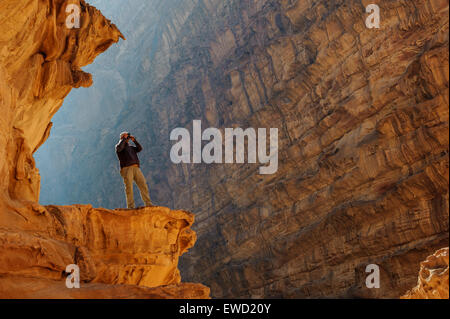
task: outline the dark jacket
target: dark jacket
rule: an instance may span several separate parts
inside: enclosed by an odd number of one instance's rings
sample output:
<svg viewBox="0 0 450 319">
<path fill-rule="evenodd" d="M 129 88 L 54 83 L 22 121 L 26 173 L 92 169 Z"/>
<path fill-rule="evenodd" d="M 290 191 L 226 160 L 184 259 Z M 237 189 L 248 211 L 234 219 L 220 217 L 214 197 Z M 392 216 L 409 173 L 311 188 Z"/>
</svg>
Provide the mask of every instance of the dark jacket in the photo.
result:
<svg viewBox="0 0 450 319">
<path fill-rule="evenodd" d="M 142 151 L 142 147 L 136 140 L 135 143 L 136 146 L 130 146 L 128 142 L 124 139 L 122 139 L 116 146 L 116 153 L 119 159 L 120 163 L 120 168 L 122 168 L 130 166 L 135 164 L 139 165 L 140 164 L 137 153 L 141 152 Z"/>
</svg>

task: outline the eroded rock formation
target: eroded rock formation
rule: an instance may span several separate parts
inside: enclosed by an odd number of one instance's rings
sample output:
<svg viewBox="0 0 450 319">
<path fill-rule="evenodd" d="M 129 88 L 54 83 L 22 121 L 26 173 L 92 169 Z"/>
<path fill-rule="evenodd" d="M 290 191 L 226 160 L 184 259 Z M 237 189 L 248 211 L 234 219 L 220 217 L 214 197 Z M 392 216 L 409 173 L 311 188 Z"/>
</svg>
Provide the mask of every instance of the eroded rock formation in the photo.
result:
<svg viewBox="0 0 450 319">
<path fill-rule="evenodd" d="M 5 298 L 33 297 L 38 298 L 116 298 L 120 297 L 195 298 L 204 298 L 209 296 L 209 289 L 199 284 L 183 284 L 177 267 L 179 257 L 195 244 L 196 235 L 190 228 L 194 220 L 193 214 L 187 212 L 170 210 L 162 207 L 144 208 L 137 210 L 115 210 L 95 209 L 90 206 L 77 205 L 73 206 L 43 206 L 33 204 L 28 207 L 11 207 L 7 210 L 3 210 L 0 225 L 0 297 Z M 66 266 L 76 264 L 80 268 L 81 290 L 72 291 L 65 286 Z"/>
<path fill-rule="evenodd" d="M 165 0 L 135 4 L 137 12 L 129 5 L 117 4 L 117 16 L 127 29 L 127 44 L 107 59 L 117 67 L 106 75 L 119 98 L 116 126 L 108 132 L 92 126 L 89 135 L 70 140 L 61 133 L 55 143 L 54 155 L 65 142 L 86 144 L 82 139 L 100 141 L 94 147 L 103 151 L 101 156 L 88 149 L 83 155 L 70 154 L 60 172 L 80 171 L 78 158 L 88 156 L 95 167 L 86 171 L 86 176 L 111 187 L 103 191 L 114 195 L 101 197 L 100 204 L 113 208 L 123 202 L 119 179 L 108 171 L 98 169 L 121 128 L 131 130 L 144 146 L 143 164 L 155 202 L 196 212 L 198 242 L 181 263 L 182 277 L 207 284 L 215 297 L 398 297 L 417 283 L 417 265 L 436 250 L 448 246 L 448 101 L 448 0 L 359 1 L 355 0 L 209 0 L 177 1 Z M 258 175 L 258 165 L 239 165 L 171 164 L 169 132 L 177 127 L 191 128 L 193 119 L 201 119 L 204 127 L 279 128 L 279 170 L 273 176 Z M 381 29 L 367 29 L 365 6 L 377 2 L 381 11 Z M 381 289 L 368 289 L 365 284 L 367 264 L 380 265 Z M 65 199 L 69 202 L 81 197 L 87 202 L 99 200 L 90 188 L 88 192 L 75 186 Z M 114 99 L 106 99 L 95 102 L 95 110 L 100 113 L 103 105 L 114 105 Z"/>
<path fill-rule="evenodd" d="M 400 298 L 405 299 L 449 299 L 449 248 L 447 247 L 439 250 L 429 257 L 424 261 L 420 263 L 420 269 L 418 279 L 418 285 L 409 291 L 403 296 Z"/>
<path fill-rule="evenodd" d="M 120 31 L 95 8 L 80 0 L 0 0 L 0 109 L 2 113 L 0 120 L 0 184 L 0 298 L 110 298 L 115 297 L 134 298 L 204 298 L 209 296 L 209 289 L 199 284 L 182 284 L 179 272 L 177 268 L 179 256 L 193 246 L 197 236 L 190 228 L 194 220 L 193 215 L 183 211 L 176 211 L 161 207 L 156 207 L 130 211 L 95 209 L 90 206 L 77 205 L 64 207 L 52 206 L 45 207 L 38 204 L 40 177 L 32 155 L 49 136 L 52 125 L 51 120 L 72 88 L 87 87 L 92 84 L 92 76 L 81 69 L 123 36 Z M 77 264 L 80 268 L 82 289 L 68 290 L 65 285 L 66 265 Z M 68 28 L 66 24 L 66 6 L 74 3 L 81 9 L 80 28 Z"/>
<path fill-rule="evenodd" d="M 0 42 L 1 46 L 0 55 L 0 105 L 4 115 L 1 119 L 0 126 L 2 132 L 0 143 L 6 146 L 0 154 L 0 171 L 2 178 L 0 182 L 0 189 L 5 190 L 12 199 L 25 199 L 37 202 L 39 198 L 39 173 L 36 168 L 32 155 L 48 138 L 51 127 L 51 118 L 57 112 L 68 93 L 74 88 L 82 86 L 87 87 L 92 84 L 92 76 L 82 71 L 82 67 L 92 63 L 96 56 L 104 51 L 123 36 L 117 28 L 101 15 L 100 11 L 81 0 L 51 0 L 25 1 L 1 0 L 0 5 L 0 15 L 1 27 Z M 81 9 L 80 19 L 81 23 L 80 28 L 67 28 L 66 23 L 67 16 L 66 9 L 68 4 L 77 4 Z"/>
</svg>

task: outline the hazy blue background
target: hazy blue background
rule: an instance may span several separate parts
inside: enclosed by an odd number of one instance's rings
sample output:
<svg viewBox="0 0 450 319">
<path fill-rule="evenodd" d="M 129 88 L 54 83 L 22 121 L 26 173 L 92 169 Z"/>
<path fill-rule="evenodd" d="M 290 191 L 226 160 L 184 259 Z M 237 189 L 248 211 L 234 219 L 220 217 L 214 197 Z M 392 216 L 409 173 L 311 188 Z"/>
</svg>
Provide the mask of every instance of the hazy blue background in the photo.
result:
<svg viewBox="0 0 450 319">
<path fill-rule="evenodd" d="M 152 10 L 147 9 L 153 5 L 156 1 L 142 0 L 123 1 L 119 0 L 90 0 L 105 16 L 116 24 L 128 40 L 113 45 L 108 51 L 99 56 L 92 65 L 85 67 L 85 71 L 93 74 L 94 82 L 92 87 L 72 90 L 60 110 L 53 119 L 54 124 L 48 141 L 36 152 L 35 157 L 41 176 L 41 204 L 69 205 L 77 203 L 112 208 L 125 207 L 125 197 L 111 197 L 112 191 L 124 187 L 118 169 L 118 163 L 114 150 L 120 131 L 129 130 L 142 140 L 149 137 L 142 136 L 146 131 L 142 119 L 131 116 L 134 107 L 145 107 L 134 101 L 133 96 L 137 93 L 131 93 L 145 75 L 141 66 L 147 54 L 151 54 L 151 43 L 155 41 L 152 37 L 159 17 L 152 16 Z M 142 203 L 135 186 L 136 201 L 138 205 Z M 145 149 L 141 156 L 148 154 L 149 150 L 144 144 Z"/>
</svg>

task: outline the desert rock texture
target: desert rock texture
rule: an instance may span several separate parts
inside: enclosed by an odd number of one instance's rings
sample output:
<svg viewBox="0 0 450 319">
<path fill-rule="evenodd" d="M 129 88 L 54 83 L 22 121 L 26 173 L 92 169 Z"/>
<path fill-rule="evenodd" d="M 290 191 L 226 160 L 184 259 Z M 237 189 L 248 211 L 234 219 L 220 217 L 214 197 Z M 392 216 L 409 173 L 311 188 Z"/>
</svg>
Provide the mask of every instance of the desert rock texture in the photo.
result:
<svg viewBox="0 0 450 319">
<path fill-rule="evenodd" d="M 113 147 L 121 130 L 130 130 L 143 145 L 142 166 L 148 178 L 153 202 L 173 208 L 179 207 L 196 213 L 197 244 L 179 260 L 182 279 L 207 284 L 213 297 L 351 298 L 397 298 L 416 285 L 420 262 L 448 244 L 449 196 L 449 106 L 448 0 L 175 0 L 127 1 L 92 0 L 112 13 L 128 41 L 104 54 L 97 90 L 81 97 L 63 112 L 67 122 L 54 138 L 44 169 L 49 173 L 47 199 L 58 193 L 65 201 L 114 208 L 125 203 Z M 31 155 L 50 132 L 49 119 L 71 87 L 90 83 L 90 78 L 78 69 L 91 58 L 69 58 L 55 42 L 43 30 L 60 17 L 55 11 L 63 1 L 0 1 L 1 32 L 0 37 L 0 101 L 4 114 L 0 119 L 0 143 L 9 147 L 0 151 L 0 196 L 26 198 L 36 202 L 39 178 Z M 274 175 L 260 175 L 256 164 L 173 164 L 170 160 L 170 132 L 179 126 L 191 130 L 193 120 L 202 120 L 203 127 L 279 128 L 279 169 Z M 86 4 L 87 11 L 98 17 L 97 31 L 87 36 L 75 55 L 90 56 L 121 36 L 118 31 Z M 366 5 L 377 3 L 381 17 L 379 30 L 366 28 Z M 366 288 L 366 266 L 376 264 L 380 270 L 380 289 Z M 105 251 L 90 262 L 100 270 L 109 257 Z M 13 217 L 21 222 L 22 217 L 5 207 Z M 28 82 L 39 74 L 40 82 Z"/>
<path fill-rule="evenodd" d="M 436 250 L 448 246 L 449 179 L 448 0 L 378 1 L 382 18 L 380 29 L 366 29 L 364 7 L 373 1 L 300 1 L 225 1 L 204 1 L 193 8 L 188 19 L 171 23 L 179 28 L 167 28 L 161 37 L 169 43 L 160 47 L 161 56 L 167 56 L 172 66 L 158 88 L 159 92 L 152 95 L 152 116 L 157 115 L 158 123 L 167 123 L 167 130 L 155 131 L 158 140 L 167 140 L 168 133 L 175 127 L 188 127 L 192 118 L 201 118 L 205 127 L 279 127 L 280 163 L 278 172 L 270 176 L 258 175 L 258 165 L 167 165 L 167 169 L 149 169 L 167 182 L 166 198 L 173 201 L 173 206 L 195 211 L 199 243 L 183 260 L 181 271 L 191 281 L 203 280 L 216 297 L 273 297 L 296 298 L 330 297 L 397 298 L 417 282 L 417 265 Z M 379 265 L 381 277 L 379 289 L 367 289 L 365 267 L 370 264 Z M 193 21 L 204 15 L 202 28 Z M 193 42 L 185 40 L 194 33 Z"/>
<path fill-rule="evenodd" d="M 95 209 L 90 206 L 81 205 L 67 206 L 42 206 L 35 204 L 29 207 L 10 207 L 8 211 L 3 211 L 0 226 L 0 298 L 7 298 L 209 298 L 209 288 L 199 284 L 182 283 L 178 268 L 178 258 L 195 244 L 196 234 L 190 228 L 194 220 L 192 213 L 171 210 L 161 207 L 144 208 L 136 210 L 115 210 Z M 75 264 L 79 267 L 81 280 L 80 289 L 68 289 L 65 284 L 66 266 Z"/>
<path fill-rule="evenodd" d="M 96 0 L 113 14 L 127 38 L 125 45 L 106 53 L 105 65 L 115 65 L 101 75 L 112 85 L 97 88 L 111 94 L 91 94 L 64 112 L 67 118 L 76 119 L 76 110 L 89 103 L 92 113 L 105 114 L 111 107 L 116 115 L 99 116 L 105 121 L 87 126 L 81 118 L 76 125 L 66 124 L 50 149 L 51 158 L 64 157 L 48 170 L 50 188 L 54 177 L 63 173 L 69 186 L 63 200 L 73 202 L 80 198 L 85 202 L 112 208 L 124 203 L 112 147 L 122 129 L 130 130 L 144 146 L 143 163 L 154 202 L 171 207 L 179 207 L 196 213 L 197 244 L 182 260 L 180 269 L 184 279 L 209 285 L 213 297 L 271 297 L 298 298 L 333 297 L 397 298 L 416 285 L 419 263 L 438 250 L 448 246 L 449 175 L 448 0 L 335 0 L 236 0 L 146 1 L 130 4 Z M 279 128 L 279 169 L 275 175 L 260 175 L 256 164 L 173 164 L 169 157 L 171 147 L 170 132 L 177 127 L 191 129 L 195 119 L 202 120 L 203 127 Z M 380 7 L 380 29 L 366 27 L 366 6 L 373 3 Z M 366 288 L 366 266 L 377 264 L 380 270 L 380 289 Z M 60 155 L 59 150 L 66 145 L 88 145 L 90 140 L 98 141 L 92 146 Z M 82 189 L 75 184 L 83 170 L 85 180 L 92 180 L 92 185 Z M 80 163 L 86 157 L 93 165 L 85 170 Z M 97 196 L 98 184 L 110 186 L 103 189 L 105 196 Z"/>
<path fill-rule="evenodd" d="M 439 250 L 425 260 L 420 265 L 420 269 L 417 286 L 405 294 L 402 299 L 449 299 L 449 248 L 447 247 Z"/>
<path fill-rule="evenodd" d="M 92 76 L 81 69 L 123 37 L 120 31 L 95 8 L 80 0 L 0 0 L 0 108 L 2 112 L 0 119 L 0 199 L 0 298 L 208 298 L 210 289 L 199 284 L 182 284 L 179 272 L 177 268 L 179 256 L 194 245 L 197 236 L 190 228 L 195 218 L 191 213 L 160 207 L 155 207 L 136 210 L 115 210 L 95 209 L 88 205 L 58 206 L 42 206 L 38 204 L 40 177 L 32 155 L 48 138 L 52 125 L 51 120 L 72 88 L 87 87 L 92 84 Z M 81 288 L 72 290 L 65 286 L 66 266 L 76 264 L 80 267 Z M 81 27 L 71 29 L 66 26 L 66 7 L 70 4 L 76 4 L 81 10 Z"/>
</svg>

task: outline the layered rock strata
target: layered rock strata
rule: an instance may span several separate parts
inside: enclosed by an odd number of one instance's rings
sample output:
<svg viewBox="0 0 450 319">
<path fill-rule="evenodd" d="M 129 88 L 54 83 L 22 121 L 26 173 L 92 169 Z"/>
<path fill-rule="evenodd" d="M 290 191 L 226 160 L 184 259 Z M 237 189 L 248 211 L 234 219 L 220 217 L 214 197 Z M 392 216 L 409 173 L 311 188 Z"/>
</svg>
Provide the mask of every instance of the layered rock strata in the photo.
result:
<svg viewBox="0 0 450 319">
<path fill-rule="evenodd" d="M 124 203 L 120 181 L 117 175 L 111 145 L 123 128 L 132 131 L 144 146 L 142 162 L 155 202 L 196 212 L 197 245 L 183 259 L 181 271 L 185 279 L 207 283 L 215 297 L 282 297 L 289 298 L 338 297 L 397 298 L 417 283 L 417 265 L 436 250 L 448 246 L 448 143 L 448 0 L 359 1 L 241 0 L 143 1 L 133 6 L 98 0 L 108 5 L 127 30 L 127 45 L 108 57 L 107 63 L 115 65 L 114 70 L 104 74 L 112 86 L 100 88 L 114 93 L 114 98 L 93 99 L 95 112 L 101 115 L 105 105 L 112 105 L 119 110 L 117 117 L 108 117 L 108 121 L 116 124 L 111 128 L 88 127 L 89 134 L 75 139 L 62 134 L 55 137 L 55 147 L 49 154 L 57 154 L 59 147 L 67 142 L 84 145 L 90 140 L 100 141 L 79 155 L 75 151 L 65 158 L 61 170 L 72 185 L 82 171 L 96 181 L 88 191 L 74 186 L 64 200 L 71 203 L 78 198 L 111 208 Z M 279 168 L 277 174 L 262 176 L 256 164 L 173 164 L 170 160 L 170 132 L 179 126 L 192 130 L 192 120 L 202 119 L 202 127 L 279 128 Z M 367 289 L 365 268 L 371 264 L 380 266 L 380 289 Z M 380 7 L 380 29 L 366 28 L 366 6 L 373 3 Z M 103 191 L 110 196 L 95 196 L 96 182 L 111 186 Z M 85 169 L 78 164 L 87 155 L 94 166 Z"/>
</svg>

